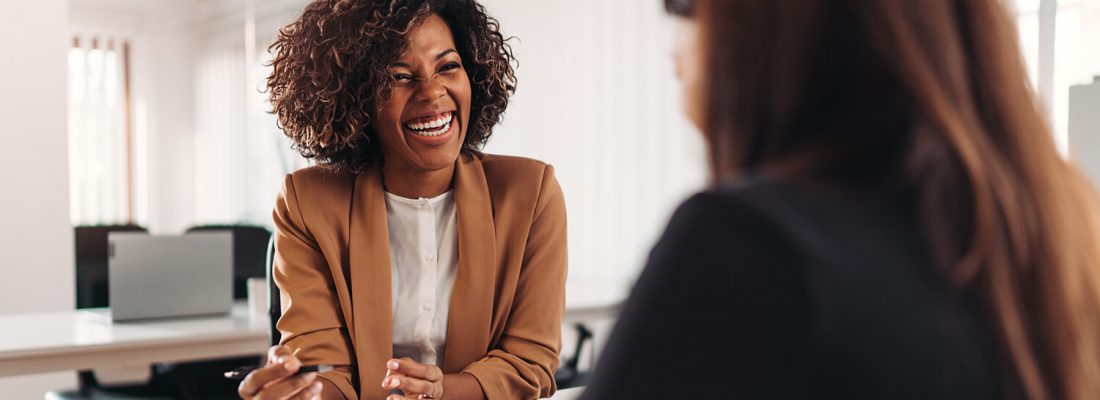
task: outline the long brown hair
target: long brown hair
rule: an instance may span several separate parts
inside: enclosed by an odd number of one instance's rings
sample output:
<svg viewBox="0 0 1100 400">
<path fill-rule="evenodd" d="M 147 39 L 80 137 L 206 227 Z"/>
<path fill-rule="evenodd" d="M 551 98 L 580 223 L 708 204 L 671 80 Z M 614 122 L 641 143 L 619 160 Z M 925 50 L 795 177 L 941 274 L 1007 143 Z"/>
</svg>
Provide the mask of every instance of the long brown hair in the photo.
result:
<svg viewBox="0 0 1100 400">
<path fill-rule="evenodd" d="M 668 0 L 665 4 L 674 12 L 693 14 L 701 28 L 707 81 L 703 128 L 710 146 L 712 171 L 719 182 L 747 171 L 779 170 L 801 174 L 831 173 L 904 188 L 914 196 L 933 254 L 942 266 L 946 284 L 979 293 L 996 325 L 1005 358 L 1011 361 L 1006 385 L 1021 387 L 1029 398 L 1100 399 L 1100 250 L 1095 195 L 1080 173 L 1061 158 L 1027 81 L 1012 23 L 1000 0 L 700 0 L 696 2 Z"/>
</svg>

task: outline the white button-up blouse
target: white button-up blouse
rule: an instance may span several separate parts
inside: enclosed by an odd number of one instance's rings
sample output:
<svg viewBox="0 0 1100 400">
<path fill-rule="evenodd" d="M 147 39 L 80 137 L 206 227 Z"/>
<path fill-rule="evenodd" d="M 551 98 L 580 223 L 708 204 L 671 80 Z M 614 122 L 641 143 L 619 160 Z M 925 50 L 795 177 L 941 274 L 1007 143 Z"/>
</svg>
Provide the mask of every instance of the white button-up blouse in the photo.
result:
<svg viewBox="0 0 1100 400">
<path fill-rule="evenodd" d="M 392 274 L 393 340 L 393 354 L 395 358 L 408 357 L 420 363 L 439 366 L 443 365 L 449 306 L 457 270 L 457 218 L 453 190 L 433 198 L 408 199 L 386 192 L 386 202 Z"/>
</svg>

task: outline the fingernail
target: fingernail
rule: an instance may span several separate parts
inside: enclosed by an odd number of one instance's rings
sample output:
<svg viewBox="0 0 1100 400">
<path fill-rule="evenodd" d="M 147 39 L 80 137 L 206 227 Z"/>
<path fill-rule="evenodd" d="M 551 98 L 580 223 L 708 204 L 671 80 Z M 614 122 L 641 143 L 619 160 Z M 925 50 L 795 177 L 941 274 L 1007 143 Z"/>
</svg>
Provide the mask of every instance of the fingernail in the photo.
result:
<svg viewBox="0 0 1100 400">
<path fill-rule="evenodd" d="M 322 391 L 323 389 L 323 385 L 319 382 L 313 383 L 312 390 L 314 393 L 319 395 Z"/>
<path fill-rule="evenodd" d="M 383 380 L 382 387 L 384 388 L 388 387 L 390 383 L 390 379 L 391 378 L 387 377 Z"/>
<path fill-rule="evenodd" d="M 284 364 L 286 361 L 286 357 L 278 357 L 275 362 L 278 364 Z"/>
<path fill-rule="evenodd" d="M 400 382 L 398 378 L 393 378 L 392 380 L 391 378 L 390 387 L 393 388 L 397 388 L 400 384 Z"/>
<path fill-rule="evenodd" d="M 399 368 L 399 363 L 393 360 L 391 360 L 387 362 L 387 366 L 390 370 L 391 369 L 395 370 Z"/>
</svg>

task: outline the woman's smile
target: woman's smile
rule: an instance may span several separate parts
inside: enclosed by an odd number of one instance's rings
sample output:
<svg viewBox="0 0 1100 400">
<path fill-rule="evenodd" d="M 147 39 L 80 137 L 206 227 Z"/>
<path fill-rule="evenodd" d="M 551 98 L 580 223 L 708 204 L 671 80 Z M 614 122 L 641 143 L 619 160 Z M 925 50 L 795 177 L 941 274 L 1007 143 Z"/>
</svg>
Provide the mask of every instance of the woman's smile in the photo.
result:
<svg viewBox="0 0 1100 400">
<path fill-rule="evenodd" d="M 455 120 L 456 115 L 454 111 L 446 111 L 448 112 L 429 114 L 431 115 L 415 118 L 404 122 L 402 126 L 407 138 L 414 142 L 432 146 L 437 146 L 447 143 L 455 134 L 457 124 Z"/>
</svg>

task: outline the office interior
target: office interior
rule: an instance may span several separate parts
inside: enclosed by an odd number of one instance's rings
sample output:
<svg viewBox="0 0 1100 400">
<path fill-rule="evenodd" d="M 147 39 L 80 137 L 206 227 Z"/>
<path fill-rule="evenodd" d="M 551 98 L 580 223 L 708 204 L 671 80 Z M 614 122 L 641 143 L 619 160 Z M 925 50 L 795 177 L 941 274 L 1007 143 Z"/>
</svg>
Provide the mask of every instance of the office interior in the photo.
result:
<svg viewBox="0 0 1100 400">
<path fill-rule="evenodd" d="M 0 63 L 0 119 L 6 124 L 0 136 L 9 147 L 0 158 L 0 253 L 5 255 L 0 282 L 0 320 L 71 311 L 96 300 L 78 298 L 81 227 L 128 226 L 156 235 L 180 235 L 190 230 L 240 228 L 259 234 L 273 230 L 271 211 L 285 175 L 311 163 L 296 153 L 278 127 L 263 89 L 272 55 L 267 49 L 280 27 L 293 20 L 308 0 L 3 0 L 0 6 L 3 59 Z M 563 359 L 579 356 L 578 369 L 590 366 L 649 250 L 678 203 L 707 185 L 706 157 L 701 136 L 680 113 L 679 92 L 670 56 L 675 20 L 666 15 L 659 1 L 615 0 L 482 0 L 489 14 L 497 18 L 516 55 L 518 89 L 484 151 L 535 158 L 553 165 L 565 196 L 568 213 L 568 254 L 567 306 L 580 311 L 563 329 Z M 1100 0 L 1003 0 L 1015 17 L 1031 83 L 1041 98 L 1063 156 L 1075 160 L 1096 182 L 1100 182 Z M 35 399 L 82 385 L 75 370 L 0 375 L 1 398 Z M 120 365 L 117 371 L 101 371 L 105 380 L 115 373 L 122 382 L 147 366 Z M 0 342 L 0 357 L 18 357 L 20 350 Z M 22 332 L 2 332 L 1 338 L 35 335 L 33 323 Z M 257 261 L 266 250 L 266 237 L 253 240 Z M 581 331 L 594 337 L 578 353 L 575 346 Z M 247 289 L 238 281 L 238 300 L 245 301 Z M 111 338 L 79 337 L 94 344 Z"/>
</svg>

